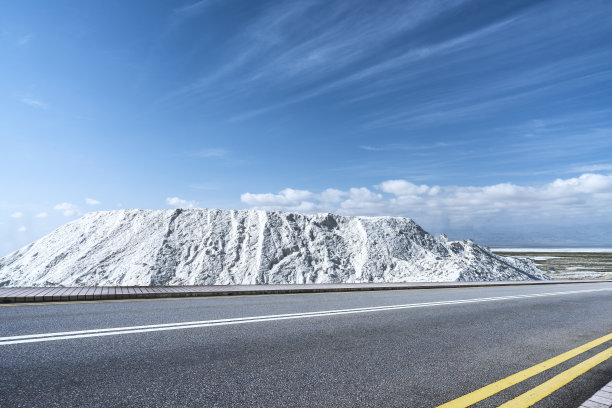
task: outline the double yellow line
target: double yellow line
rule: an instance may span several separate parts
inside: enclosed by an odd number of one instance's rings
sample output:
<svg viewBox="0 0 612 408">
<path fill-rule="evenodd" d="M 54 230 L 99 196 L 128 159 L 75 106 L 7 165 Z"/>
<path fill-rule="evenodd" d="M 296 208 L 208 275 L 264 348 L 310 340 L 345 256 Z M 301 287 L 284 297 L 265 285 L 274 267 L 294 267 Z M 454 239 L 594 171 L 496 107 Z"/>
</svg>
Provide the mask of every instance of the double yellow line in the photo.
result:
<svg viewBox="0 0 612 408">
<path fill-rule="evenodd" d="M 604 336 L 571 350 L 524 370 L 472 392 L 439 406 L 438 408 L 459 408 L 468 407 L 523 381 L 545 371 L 598 346 L 612 340 L 612 332 Z M 592 368 L 612 357 L 612 347 L 609 348 L 580 363 L 521 395 L 503 404 L 498 408 L 522 408 L 531 406 Z"/>
</svg>

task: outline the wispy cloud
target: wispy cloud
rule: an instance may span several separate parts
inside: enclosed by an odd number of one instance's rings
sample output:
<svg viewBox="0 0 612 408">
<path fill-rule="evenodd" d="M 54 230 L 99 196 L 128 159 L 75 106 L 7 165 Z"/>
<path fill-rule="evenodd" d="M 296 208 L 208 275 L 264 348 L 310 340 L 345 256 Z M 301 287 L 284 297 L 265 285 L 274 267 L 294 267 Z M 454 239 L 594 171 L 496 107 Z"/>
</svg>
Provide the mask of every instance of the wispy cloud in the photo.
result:
<svg viewBox="0 0 612 408">
<path fill-rule="evenodd" d="M 20 226 L 18 229 L 19 232 L 25 232 L 27 231 L 27 227 L 25 226 Z"/>
<path fill-rule="evenodd" d="M 36 214 L 35 217 L 41 219 L 45 218 L 49 215 L 45 212 L 40 212 Z"/>
<path fill-rule="evenodd" d="M 571 172 L 579 173 L 586 172 L 593 172 L 612 171 L 612 164 L 596 164 L 592 165 L 584 165 L 575 167 L 571 169 Z"/>
<path fill-rule="evenodd" d="M 92 198 L 85 198 L 85 203 L 88 205 L 97 205 L 101 204 L 101 202 Z"/>
<path fill-rule="evenodd" d="M 20 101 L 25 104 L 36 108 L 42 109 L 46 109 L 48 108 L 48 104 L 43 101 L 42 100 L 31 97 L 30 97 L 25 96 L 20 98 Z"/>
<path fill-rule="evenodd" d="M 363 2 L 339 3 L 317 1 L 281 3 L 255 14 L 252 21 L 230 38 L 217 69 L 206 72 L 174 93 L 172 97 L 182 97 L 203 103 L 196 95 L 206 95 L 206 103 L 217 103 L 230 122 L 240 122 L 324 95 L 325 103 L 334 106 L 374 104 L 375 108 L 358 119 L 365 129 L 403 128 L 481 119 L 510 105 L 522 103 L 546 94 L 577 89 L 588 84 L 611 80 L 609 50 L 595 47 L 581 55 L 560 55 L 546 60 L 546 66 L 532 62 L 546 45 L 556 47 L 561 37 L 571 29 L 582 27 L 581 34 L 589 35 L 595 11 L 568 5 L 547 10 L 546 19 L 565 22 L 539 31 L 543 19 L 541 5 L 517 7 L 514 12 L 465 25 L 450 24 L 432 34 L 427 30 L 438 19 L 446 16 L 470 2 L 457 0 L 442 2 L 415 1 L 386 3 L 384 8 Z M 531 61 L 511 69 L 501 61 L 524 59 Z"/>
<path fill-rule="evenodd" d="M 217 0 L 199 0 L 175 9 L 173 13 L 181 18 L 188 18 L 196 16 Z"/>
<path fill-rule="evenodd" d="M 32 34 L 28 34 L 21 37 L 16 41 L 16 45 L 19 47 L 25 46 L 26 45 L 33 39 L 34 35 Z"/>
<path fill-rule="evenodd" d="M 536 120 L 537 126 L 529 122 L 511 127 L 486 130 L 457 138 L 458 142 L 447 142 L 450 146 L 423 143 L 428 137 L 414 138 L 422 142 L 373 145 L 362 145 L 362 149 L 370 153 L 350 162 L 346 161 L 328 171 L 370 178 L 374 177 L 385 178 L 393 177 L 406 178 L 422 182 L 433 180 L 444 182 L 461 179 L 476 183 L 488 180 L 544 180 L 543 176 L 548 176 L 610 171 L 608 158 L 604 152 L 609 151 L 612 134 L 612 120 L 585 112 L 566 122 L 562 117 L 549 117 Z M 480 171 L 474 171 L 475 162 L 479 164 Z"/>
<path fill-rule="evenodd" d="M 375 152 L 402 151 L 421 151 L 434 150 L 448 148 L 472 143 L 474 141 L 468 140 L 464 140 L 457 142 L 445 142 L 441 141 L 430 144 L 423 145 L 415 143 L 411 144 L 389 144 L 376 146 L 368 145 L 360 145 L 359 149 Z"/>
<path fill-rule="evenodd" d="M 195 201 L 189 200 L 185 200 L 178 197 L 170 197 L 166 198 L 166 204 L 173 207 L 180 208 L 193 208 L 197 206 L 199 204 Z"/>
<path fill-rule="evenodd" d="M 10 215 L 11 217 L 16 219 L 21 218 L 23 217 L 23 213 L 19 211 L 18 211 L 16 212 L 15 212 Z"/>
<path fill-rule="evenodd" d="M 210 72 L 182 88 L 176 95 L 194 94 L 211 91 L 210 86 L 230 82 L 232 87 L 224 90 L 224 98 L 230 93 L 248 94 L 262 85 L 294 89 L 305 85 L 311 88 L 285 101 L 232 115 L 232 120 L 243 120 L 278 108 L 284 105 L 309 98 L 326 90 L 350 84 L 347 80 L 335 81 L 322 87 L 318 84 L 312 89 L 312 85 L 330 74 L 337 74 L 348 69 L 353 70 L 356 62 L 378 53 L 382 43 L 392 41 L 466 1 L 462 0 L 450 0 L 440 3 L 428 2 L 394 3 L 379 7 L 362 2 L 358 4 L 332 3 L 319 1 L 301 2 L 287 2 L 266 10 L 232 40 L 233 56 L 215 72 Z M 322 6 L 327 10 L 321 14 Z M 316 19 L 312 18 L 313 12 L 317 15 Z M 428 52 L 421 50 L 420 56 Z"/>
<path fill-rule="evenodd" d="M 218 158 L 226 156 L 229 152 L 228 150 L 221 148 L 207 148 L 205 149 L 199 150 L 192 153 L 193 156 L 195 156 L 203 158 Z"/>
<path fill-rule="evenodd" d="M 431 92 L 418 103 L 399 103 L 396 108 L 374 111 L 362 124 L 369 129 L 394 127 L 399 128 L 410 128 L 428 126 L 432 124 L 451 123 L 467 120 L 480 120 L 493 113 L 525 101 L 529 101 L 546 96 L 550 97 L 561 92 L 579 94 L 580 89 L 596 83 L 604 83 L 612 79 L 612 51 L 598 49 L 576 56 L 566 57 L 544 65 L 535 67 L 526 65 L 509 76 L 501 77 L 493 72 L 484 72 L 477 88 L 472 88 L 462 83 L 440 92 Z M 417 90 L 428 84 L 433 87 L 442 79 L 454 76 L 452 70 L 438 72 L 434 80 L 422 74 L 418 76 L 421 82 L 407 81 L 394 89 L 378 85 L 371 95 L 379 97 L 384 95 L 411 94 L 411 90 Z M 491 51 L 487 51 L 492 44 L 485 45 L 479 44 L 480 48 L 468 54 L 470 58 L 477 58 L 481 55 Z M 512 32 L 507 32 L 495 43 L 516 41 L 509 37 Z M 518 26 L 524 26 L 526 31 L 535 23 L 531 20 L 527 19 Z M 551 33 L 545 32 L 539 36 L 549 37 Z M 363 100 L 365 94 L 361 94 L 357 100 Z M 547 38 L 542 38 L 540 42 L 546 42 Z"/>
<path fill-rule="evenodd" d="M 419 2 L 408 4 L 397 3 L 379 7 L 361 3 L 357 8 L 352 4 L 335 3 L 326 5 L 328 10 L 323 20 L 305 28 L 312 33 L 301 42 L 285 48 L 280 52 L 272 52 L 271 58 L 267 58 L 250 77 L 250 80 L 275 77 L 275 81 L 284 78 L 293 78 L 306 72 L 309 76 L 323 74 L 331 70 L 338 70 L 373 52 L 375 47 L 413 29 L 420 24 L 429 20 L 447 9 L 462 3 L 464 1 L 448 1 L 443 4 L 428 2 Z M 260 23 L 253 28 L 253 38 L 260 40 L 258 46 L 266 45 L 278 51 L 277 44 L 285 39 L 287 35 L 293 32 L 296 19 L 308 18 L 309 9 L 315 7 L 316 3 L 289 3 L 290 8 L 282 10 L 276 9 L 264 17 Z"/>
</svg>

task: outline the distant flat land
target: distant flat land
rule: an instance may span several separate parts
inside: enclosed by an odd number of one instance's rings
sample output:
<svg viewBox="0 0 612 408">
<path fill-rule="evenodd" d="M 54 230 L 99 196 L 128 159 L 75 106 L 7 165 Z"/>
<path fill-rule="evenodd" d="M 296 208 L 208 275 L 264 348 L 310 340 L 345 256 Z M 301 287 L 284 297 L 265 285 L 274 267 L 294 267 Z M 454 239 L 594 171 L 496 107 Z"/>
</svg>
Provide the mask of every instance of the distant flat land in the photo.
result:
<svg viewBox="0 0 612 408">
<path fill-rule="evenodd" d="M 500 255 L 532 259 L 538 266 L 543 271 L 548 274 L 551 278 L 564 280 L 569 279 L 612 279 L 612 249 L 588 248 L 561 248 L 557 249 L 535 248 L 492 248 L 493 252 Z"/>
</svg>

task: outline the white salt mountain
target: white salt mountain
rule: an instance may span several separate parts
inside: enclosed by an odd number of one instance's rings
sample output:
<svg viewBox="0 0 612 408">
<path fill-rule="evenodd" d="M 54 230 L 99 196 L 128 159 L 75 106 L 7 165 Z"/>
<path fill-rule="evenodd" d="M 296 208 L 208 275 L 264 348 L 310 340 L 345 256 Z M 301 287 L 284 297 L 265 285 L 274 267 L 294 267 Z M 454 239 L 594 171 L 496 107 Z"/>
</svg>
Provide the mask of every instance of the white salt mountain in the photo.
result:
<svg viewBox="0 0 612 408">
<path fill-rule="evenodd" d="M 0 259 L 0 286 L 167 285 L 259 284 L 355 282 L 467 281 L 518 280 L 549 279 L 530 261 L 496 255 L 470 241 L 448 242 L 444 236 L 435 238 L 410 219 L 387 217 L 352 217 L 329 214 L 305 215 L 296 213 L 195 209 L 179 210 L 127 210 L 90 213 L 61 227 L 39 240 L 5 257 Z"/>
</svg>

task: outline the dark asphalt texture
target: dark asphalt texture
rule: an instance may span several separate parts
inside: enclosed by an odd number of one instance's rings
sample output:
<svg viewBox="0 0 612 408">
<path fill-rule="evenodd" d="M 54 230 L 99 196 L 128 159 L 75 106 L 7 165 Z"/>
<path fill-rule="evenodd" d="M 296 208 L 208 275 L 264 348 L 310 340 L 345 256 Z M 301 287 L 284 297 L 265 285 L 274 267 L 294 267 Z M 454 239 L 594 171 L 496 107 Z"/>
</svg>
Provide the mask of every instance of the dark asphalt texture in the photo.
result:
<svg viewBox="0 0 612 408">
<path fill-rule="evenodd" d="M 410 309 L 155 332 L 0 346 L 0 407 L 144 406 L 157 407 L 247 407 L 434 407 L 612 332 L 612 291 Z M 313 311 L 600 288 L 612 288 L 612 283 L 541 286 L 528 286 L 232 297 L 5 306 L 0 306 L 0 337 L 17 335 Z M 535 407 L 576 407 L 612 379 L 612 360 L 608 360 L 538 403 Z M 612 345 L 610 341 L 563 364 L 473 406 L 493 408 Z"/>
</svg>

